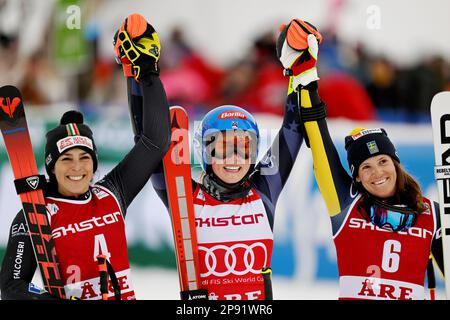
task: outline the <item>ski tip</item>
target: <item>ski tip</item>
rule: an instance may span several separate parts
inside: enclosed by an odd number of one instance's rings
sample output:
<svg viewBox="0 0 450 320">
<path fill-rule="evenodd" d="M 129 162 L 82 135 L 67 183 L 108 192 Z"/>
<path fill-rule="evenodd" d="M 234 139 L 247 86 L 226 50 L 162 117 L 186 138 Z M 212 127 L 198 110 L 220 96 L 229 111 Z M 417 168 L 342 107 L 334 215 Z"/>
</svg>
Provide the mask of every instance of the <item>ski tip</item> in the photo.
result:
<svg viewBox="0 0 450 320">
<path fill-rule="evenodd" d="M 170 106 L 170 110 L 180 110 L 184 112 L 184 113 L 188 113 L 187 112 L 183 107 L 179 106 Z"/>
<path fill-rule="evenodd" d="M 0 88 L 0 123 L 7 122 L 13 122 L 20 118 L 24 116 L 24 112 L 21 93 L 15 86 L 7 85 Z"/>
<path fill-rule="evenodd" d="M 2 86 L 0 89 L 0 96 L 3 97 L 17 97 L 21 98 L 21 94 L 20 90 L 16 87 L 11 85 L 5 85 L 7 86 Z"/>
<path fill-rule="evenodd" d="M 434 96 L 431 102 L 431 110 L 433 110 L 433 108 L 444 108 L 448 110 L 450 109 L 450 91 L 444 91 L 440 92 L 435 95 Z"/>
</svg>

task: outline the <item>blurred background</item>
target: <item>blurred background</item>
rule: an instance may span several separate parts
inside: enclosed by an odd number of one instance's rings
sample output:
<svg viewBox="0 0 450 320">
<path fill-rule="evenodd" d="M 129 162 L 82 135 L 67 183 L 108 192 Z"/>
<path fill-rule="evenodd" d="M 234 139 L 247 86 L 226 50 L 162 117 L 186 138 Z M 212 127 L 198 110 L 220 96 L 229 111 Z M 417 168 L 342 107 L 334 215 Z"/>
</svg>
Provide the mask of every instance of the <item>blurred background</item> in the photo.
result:
<svg viewBox="0 0 450 320">
<path fill-rule="evenodd" d="M 43 173 L 43 151 L 45 132 L 57 124 L 61 115 L 68 109 L 79 109 L 85 114 L 86 122 L 92 127 L 102 165 L 96 175 L 98 180 L 119 161 L 134 144 L 128 113 L 125 78 L 114 59 L 112 41 L 114 33 L 128 14 L 139 12 L 156 28 L 162 43 L 161 76 L 171 105 L 180 105 L 187 109 L 194 128 L 203 115 L 213 107 L 224 104 L 236 104 L 254 113 L 261 128 L 263 146 L 269 146 L 280 125 L 288 84 L 274 50 L 279 25 L 298 17 L 313 23 L 326 38 L 319 50 L 320 95 L 327 104 L 330 130 L 346 167 L 343 138 L 354 126 L 384 127 L 398 148 L 403 164 L 419 180 L 426 195 L 437 201 L 433 172 L 434 157 L 429 109 L 432 97 L 438 92 L 450 89 L 449 1 L 443 0 L 414 1 L 400 0 L 318 0 L 314 1 L 294 0 L 273 1 L 265 0 L 166 1 L 72 0 L 0 0 L 0 85 L 13 84 L 22 91 L 37 161 Z M 275 247 L 273 257 L 274 299 L 335 299 L 338 293 L 336 255 L 331 238 L 331 228 L 322 198 L 314 181 L 310 151 L 303 146 L 294 169 L 278 203 L 275 222 Z M 127 218 L 127 233 L 137 297 L 143 299 L 178 299 L 178 284 L 169 216 L 149 183 L 131 205 Z M 11 221 L 20 208 L 3 143 L 0 143 L 0 259 L 4 253 Z M 194 177 L 198 172 L 198 165 L 193 169 Z"/>
</svg>

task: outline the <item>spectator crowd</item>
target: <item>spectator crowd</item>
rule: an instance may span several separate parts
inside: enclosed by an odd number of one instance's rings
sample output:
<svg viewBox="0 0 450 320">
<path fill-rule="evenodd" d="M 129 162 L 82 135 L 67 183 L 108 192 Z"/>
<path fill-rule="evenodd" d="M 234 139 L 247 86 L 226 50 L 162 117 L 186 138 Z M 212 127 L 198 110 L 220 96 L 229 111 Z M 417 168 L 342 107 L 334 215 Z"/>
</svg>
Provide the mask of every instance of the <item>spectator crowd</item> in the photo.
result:
<svg viewBox="0 0 450 320">
<path fill-rule="evenodd" d="M 436 56 L 425 57 L 415 64 L 407 67 L 395 65 L 388 57 L 373 54 L 360 43 L 344 43 L 332 31 L 322 30 L 325 40 L 322 45 L 319 59 L 320 95 L 327 103 L 328 116 L 360 120 L 400 121 L 413 123 L 430 121 L 429 108 L 433 96 L 438 92 L 450 89 L 450 66 L 448 57 Z M 184 106 L 193 117 L 198 118 L 212 108 L 224 104 L 233 104 L 245 107 L 248 111 L 281 115 L 286 93 L 286 80 L 282 73 L 280 64 L 276 56 L 276 32 L 268 32 L 256 36 L 250 49 L 242 58 L 226 66 L 214 66 L 186 40 L 184 26 L 177 26 L 170 32 L 168 37 L 162 39 L 164 52 L 160 62 L 161 76 L 171 104 Z M 68 76 L 54 61 L 50 37 L 51 33 L 47 32 L 39 47 L 27 56 L 18 54 L 19 47 L 18 43 L 19 35 L 4 33 L 0 28 L 0 80 L 2 84 L 13 83 L 20 87 L 28 104 L 36 106 L 68 101 L 74 101 L 85 111 L 94 113 L 103 106 L 125 104 L 126 95 L 123 91 L 124 86 L 120 68 L 113 59 L 101 58 L 97 52 L 98 35 L 91 31 L 85 38 L 88 56 L 79 72 Z"/>
</svg>

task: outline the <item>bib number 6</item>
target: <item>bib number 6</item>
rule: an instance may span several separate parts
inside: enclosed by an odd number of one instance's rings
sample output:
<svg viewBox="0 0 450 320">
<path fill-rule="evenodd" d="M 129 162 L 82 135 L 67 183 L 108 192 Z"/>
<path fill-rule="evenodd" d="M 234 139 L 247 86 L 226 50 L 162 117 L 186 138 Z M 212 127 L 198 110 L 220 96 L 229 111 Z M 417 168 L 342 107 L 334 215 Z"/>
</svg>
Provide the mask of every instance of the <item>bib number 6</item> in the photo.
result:
<svg viewBox="0 0 450 320">
<path fill-rule="evenodd" d="M 398 271 L 399 267 L 400 258 L 401 244 L 399 241 L 393 240 L 387 240 L 384 244 L 383 249 L 382 266 L 381 266 L 384 271 L 392 273 Z"/>
</svg>

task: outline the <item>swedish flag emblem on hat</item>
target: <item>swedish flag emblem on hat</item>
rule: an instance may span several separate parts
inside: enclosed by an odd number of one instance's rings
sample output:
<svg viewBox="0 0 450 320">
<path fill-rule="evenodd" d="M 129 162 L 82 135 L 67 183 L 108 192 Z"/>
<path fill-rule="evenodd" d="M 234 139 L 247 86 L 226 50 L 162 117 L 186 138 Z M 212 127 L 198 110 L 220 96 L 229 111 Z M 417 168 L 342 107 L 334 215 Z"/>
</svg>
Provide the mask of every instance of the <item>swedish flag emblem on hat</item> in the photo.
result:
<svg viewBox="0 0 450 320">
<path fill-rule="evenodd" d="M 377 145 L 376 141 L 373 140 L 366 143 L 366 144 L 368 148 L 370 154 L 375 154 L 379 152 L 379 149 Z"/>
</svg>

